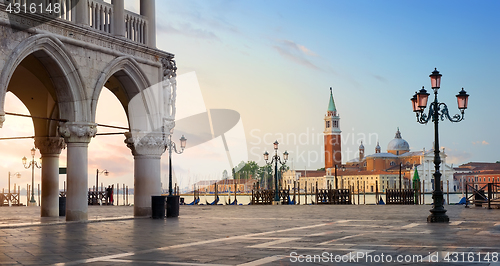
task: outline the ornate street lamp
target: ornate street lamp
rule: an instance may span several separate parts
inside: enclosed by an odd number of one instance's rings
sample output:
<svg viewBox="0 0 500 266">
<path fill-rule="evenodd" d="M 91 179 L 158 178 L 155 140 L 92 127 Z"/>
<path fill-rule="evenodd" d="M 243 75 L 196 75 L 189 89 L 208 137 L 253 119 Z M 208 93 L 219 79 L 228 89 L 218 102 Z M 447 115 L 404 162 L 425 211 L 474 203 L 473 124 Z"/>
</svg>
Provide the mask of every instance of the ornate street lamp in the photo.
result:
<svg viewBox="0 0 500 266">
<path fill-rule="evenodd" d="M 278 150 L 278 141 L 276 140 L 273 145 L 274 145 L 275 154 L 272 157 L 271 162 L 268 162 L 269 158 L 269 154 L 267 151 L 262 155 L 264 155 L 264 159 L 266 162 L 266 164 L 272 165 L 274 161 L 275 165 L 275 191 L 274 200 L 275 204 L 279 204 L 280 200 L 279 195 L 278 172 L 278 162 L 282 165 L 284 165 L 288 159 L 288 153 L 286 150 L 283 154 L 283 157 L 284 161 L 282 162 L 277 152 Z"/>
<path fill-rule="evenodd" d="M 40 168 L 42 167 L 41 163 L 42 162 L 38 163 L 34 160 L 35 152 L 36 154 L 36 149 L 32 147 L 31 152 L 32 159 L 29 163 L 29 165 L 27 165 L 27 158 L 25 157 L 24 156 L 22 160 L 24 168 L 27 169 L 32 168 L 32 181 L 31 194 L 31 198 L 29 204 L 31 206 L 36 206 L 36 201 L 34 197 L 34 169 L 36 168 Z"/>
<path fill-rule="evenodd" d="M 166 148 L 168 149 L 169 153 L 169 193 L 167 197 L 167 217 L 179 217 L 179 207 L 180 203 L 179 200 L 179 196 L 173 195 L 172 180 L 172 151 L 175 151 L 175 153 L 180 154 L 185 150 L 186 144 L 187 139 L 182 135 L 180 139 L 180 146 L 181 150 L 177 152 L 176 145 L 172 140 L 172 134 L 170 134 L 169 138 L 166 144 Z"/>
<path fill-rule="evenodd" d="M 180 144 L 181 150 L 177 151 L 175 143 L 171 140 L 172 134 L 170 134 L 170 136 L 166 146 L 169 152 L 169 196 L 173 196 L 172 179 L 172 158 L 171 160 L 172 155 L 172 151 L 176 151 L 174 152 L 178 154 L 184 153 L 183 152 L 186 146 L 186 143 L 187 139 L 186 139 L 183 134 L 180 140 Z"/>
<path fill-rule="evenodd" d="M 96 191 L 99 191 L 99 185 L 98 187 L 99 182 L 98 181 L 99 175 L 100 173 L 104 173 L 105 176 L 108 176 L 109 174 L 108 170 L 104 169 L 106 170 L 99 171 L 99 169 L 97 169 L 96 172 Z"/>
<path fill-rule="evenodd" d="M 434 101 L 430 104 L 428 114 L 424 113 L 427 103 L 429 93 L 423 88 L 411 98 L 413 111 L 416 113 L 417 122 L 426 125 L 431 118 L 434 123 L 434 133 L 435 137 L 434 146 L 434 159 L 435 171 L 433 175 L 434 177 L 433 206 L 427 219 L 428 222 L 449 222 L 449 218 L 446 214 L 443 204 L 443 192 L 441 189 L 441 180 L 440 165 L 441 161 L 440 156 L 438 123 L 440 119 L 444 122 L 445 118 L 452 122 L 461 122 L 464 118 L 464 112 L 467 107 L 469 95 L 463 89 L 456 95 L 459 111 L 460 109 L 461 114 L 457 114 L 452 117 L 449 114 L 447 104 L 438 102 L 437 96 L 442 76 L 436 68 L 429 77 L 431 78 L 431 85 L 435 96 Z"/>
</svg>

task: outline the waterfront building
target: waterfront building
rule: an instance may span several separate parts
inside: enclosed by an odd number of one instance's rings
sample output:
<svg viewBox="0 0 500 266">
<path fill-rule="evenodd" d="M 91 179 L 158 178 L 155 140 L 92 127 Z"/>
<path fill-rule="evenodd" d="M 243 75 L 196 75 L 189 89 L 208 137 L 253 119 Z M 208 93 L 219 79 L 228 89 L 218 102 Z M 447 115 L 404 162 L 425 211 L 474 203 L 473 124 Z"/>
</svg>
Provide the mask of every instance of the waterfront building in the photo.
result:
<svg viewBox="0 0 500 266">
<path fill-rule="evenodd" d="M 417 169 L 425 192 L 432 192 L 434 188 L 434 150 L 411 151 L 409 143 L 402 138 L 401 130 L 397 129 L 394 139 L 387 144 L 387 152 L 382 152 L 379 142 L 375 148 L 375 153 L 366 155 L 364 143 L 360 142 L 358 158 L 349 161 L 345 164 L 341 164 L 341 132 L 339 122 L 340 118 L 335 105 L 332 90 L 331 92 L 324 126 L 325 164 L 325 170 L 308 171 L 304 170 L 290 170 L 284 173 L 281 182 L 283 188 L 292 188 L 294 181 L 299 183 L 300 190 L 309 192 L 314 191 L 317 181 L 319 190 L 329 187 L 335 187 L 335 166 L 337 166 L 337 183 L 339 188 L 353 188 L 356 193 L 359 181 L 359 191 L 376 192 L 378 183 L 378 191 L 385 192 L 387 188 L 399 188 L 399 172 L 402 176 L 402 187 L 412 187 L 411 181 Z M 453 192 L 458 188 L 454 183 L 453 178 L 454 169 L 445 163 L 447 156 L 444 149 L 440 153 L 442 162 L 439 168 L 442 174 L 443 190 Z M 307 181 L 307 189 L 305 186 Z"/>
<path fill-rule="evenodd" d="M 457 191 L 465 191 L 465 187 L 466 183 L 478 190 L 483 189 L 484 191 L 488 191 L 487 184 L 490 183 L 500 183 L 500 163 L 471 162 L 463 164 L 456 168 L 454 168 L 455 172 L 453 179 L 454 179 L 454 185 Z M 468 190 L 471 191 L 470 187 Z"/>
</svg>

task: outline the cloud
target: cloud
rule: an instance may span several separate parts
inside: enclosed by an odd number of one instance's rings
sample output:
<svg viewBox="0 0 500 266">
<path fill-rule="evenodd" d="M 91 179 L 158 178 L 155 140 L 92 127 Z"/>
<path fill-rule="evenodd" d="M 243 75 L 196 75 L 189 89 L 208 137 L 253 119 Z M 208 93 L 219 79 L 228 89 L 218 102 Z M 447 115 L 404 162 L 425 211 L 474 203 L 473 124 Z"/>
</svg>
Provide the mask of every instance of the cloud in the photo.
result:
<svg viewBox="0 0 500 266">
<path fill-rule="evenodd" d="M 289 40 L 282 40 L 277 42 L 279 43 L 273 46 L 283 57 L 296 63 L 310 68 L 316 70 L 323 70 L 307 58 L 308 57 L 317 57 L 318 55 L 306 47 Z"/>
<path fill-rule="evenodd" d="M 381 76 L 377 75 L 373 75 L 373 77 L 379 81 L 384 83 L 388 83 L 388 80 L 385 78 Z"/>
<path fill-rule="evenodd" d="M 445 149 L 447 157 L 446 162 L 448 164 L 460 165 L 461 164 L 470 161 L 472 157 L 473 157 L 471 153 L 465 151 L 461 151 L 454 149 L 447 148 Z"/>
<path fill-rule="evenodd" d="M 289 40 L 282 40 L 281 42 L 283 45 L 284 46 L 296 51 L 297 51 L 309 56 L 317 56 L 317 54 L 313 52 L 306 47 Z"/>
<path fill-rule="evenodd" d="M 180 35 L 192 38 L 210 40 L 220 41 L 220 39 L 214 32 L 207 30 L 193 27 L 193 25 L 189 23 L 183 23 L 176 27 L 169 25 L 171 24 L 166 25 L 161 23 L 157 25 L 157 34 L 173 35 L 172 34 L 176 35 Z"/>
<path fill-rule="evenodd" d="M 473 140 L 472 144 L 475 145 L 488 145 L 490 144 L 486 141 L 484 140 L 482 141 L 476 141 L 474 142 Z"/>
</svg>

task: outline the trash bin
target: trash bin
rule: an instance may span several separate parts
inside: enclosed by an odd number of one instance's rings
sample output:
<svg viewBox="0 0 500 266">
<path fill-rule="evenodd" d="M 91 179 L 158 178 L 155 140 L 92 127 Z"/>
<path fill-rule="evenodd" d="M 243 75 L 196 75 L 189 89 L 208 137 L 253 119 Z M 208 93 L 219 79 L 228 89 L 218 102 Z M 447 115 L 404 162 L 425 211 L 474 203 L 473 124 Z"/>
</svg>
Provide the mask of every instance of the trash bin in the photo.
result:
<svg viewBox="0 0 500 266">
<path fill-rule="evenodd" d="M 59 197 L 59 216 L 65 216 L 66 204 L 66 197 Z"/>
<path fill-rule="evenodd" d="M 179 217 L 179 214 L 180 196 L 167 196 L 167 218 Z"/>
<path fill-rule="evenodd" d="M 155 219 L 164 219 L 165 217 L 166 208 L 165 205 L 165 200 L 166 196 L 152 196 L 152 218 Z"/>
</svg>

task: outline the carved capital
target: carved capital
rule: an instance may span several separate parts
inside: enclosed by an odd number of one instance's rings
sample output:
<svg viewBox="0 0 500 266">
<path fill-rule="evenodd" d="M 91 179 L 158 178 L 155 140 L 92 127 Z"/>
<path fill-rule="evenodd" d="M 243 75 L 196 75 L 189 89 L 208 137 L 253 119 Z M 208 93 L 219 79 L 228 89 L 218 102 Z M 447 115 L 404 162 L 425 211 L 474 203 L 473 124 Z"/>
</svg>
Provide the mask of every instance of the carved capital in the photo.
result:
<svg viewBox="0 0 500 266">
<path fill-rule="evenodd" d="M 95 137 L 97 132 L 97 128 L 95 123 L 81 122 L 69 122 L 67 123 L 60 123 L 59 128 L 59 133 L 64 139 L 66 143 L 90 143 L 91 138 Z"/>
<path fill-rule="evenodd" d="M 126 143 L 127 147 L 131 149 L 133 156 L 161 156 L 165 152 L 166 146 L 166 136 L 160 133 L 138 134 L 133 134 L 128 132 L 124 134 L 126 138 L 124 142 Z"/>
<path fill-rule="evenodd" d="M 177 69 L 175 60 L 174 60 L 171 58 L 161 58 L 161 60 L 163 71 L 163 80 L 168 80 L 176 77 L 176 71 Z"/>
<path fill-rule="evenodd" d="M 66 145 L 63 138 L 61 137 L 36 137 L 34 141 L 35 147 L 40 150 L 40 153 L 45 155 L 48 154 L 60 154 L 62 150 L 66 147 Z"/>
<path fill-rule="evenodd" d="M 4 121 L 5 123 L 5 114 L 0 114 L 0 128 L 4 127 L 3 126 Z"/>
</svg>

